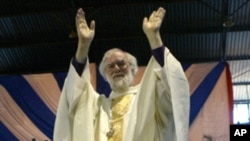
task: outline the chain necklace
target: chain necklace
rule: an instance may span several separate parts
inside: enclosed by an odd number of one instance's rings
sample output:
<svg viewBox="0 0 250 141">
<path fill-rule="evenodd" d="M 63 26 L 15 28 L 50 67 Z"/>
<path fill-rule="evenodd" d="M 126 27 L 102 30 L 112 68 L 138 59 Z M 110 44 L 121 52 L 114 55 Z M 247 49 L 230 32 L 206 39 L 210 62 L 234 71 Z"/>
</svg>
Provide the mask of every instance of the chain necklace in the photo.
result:
<svg viewBox="0 0 250 141">
<path fill-rule="evenodd" d="M 127 113 L 131 99 L 132 94 L 128 94 L 117 98 L 113 100 L 112 100 L 110 116 L 109 125 L 110 129 L 109 132 L 106 133 L 106 135 L 109 139 L 113 137 L 117 139 L 122 137 L 123 119 L 124 115 Z"/>
</svg>

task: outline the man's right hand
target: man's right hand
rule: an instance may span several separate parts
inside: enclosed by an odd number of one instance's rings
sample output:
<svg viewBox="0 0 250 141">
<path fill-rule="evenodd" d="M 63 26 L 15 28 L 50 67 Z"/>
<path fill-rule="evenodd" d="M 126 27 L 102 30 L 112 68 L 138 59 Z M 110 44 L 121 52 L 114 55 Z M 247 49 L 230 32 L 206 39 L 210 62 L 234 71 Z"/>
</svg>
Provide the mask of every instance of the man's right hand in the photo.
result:
<svg viewBox="0 0 250 141">
<path fill-rule="evenodd" d="M 89 27 L 86 21 L 85 14 L 82 8 L 79 8 L 77 12 L 75 20 L 76 22 L 76 26 L 78 37 L 78 46 L 76 54 L 76 60 L 81 63 L 82 63 L 86 60 L 88 53 L 90 45 L 94 37 L 95 33 L 95 22 L 96 21 L 92 20 Z"/>
<path fill-rule="evenodd" d="M 85 42 L 91 42 L 93 40 L 95 32 L 95 22 L 93 19 L 92 22 L 91 20 L 90 27 L 88 25 L 85 18 L 85 14 L 82 8 L 79 8 L 76 15 L 76 26 L 79 40 Z"/>
</svg>

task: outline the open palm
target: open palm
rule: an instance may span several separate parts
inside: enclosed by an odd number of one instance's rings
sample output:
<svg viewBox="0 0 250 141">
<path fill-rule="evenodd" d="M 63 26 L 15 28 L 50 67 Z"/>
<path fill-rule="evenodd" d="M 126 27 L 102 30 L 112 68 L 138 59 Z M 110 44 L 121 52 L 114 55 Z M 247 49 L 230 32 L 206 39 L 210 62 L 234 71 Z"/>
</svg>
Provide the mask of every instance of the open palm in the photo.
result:
<svg viewBox="0 0 250 141">
<path fill-rule="evenodd" d="M 161 7 L 156 10 L 158 11 L 153 11 L 149 17 L 150 18 L 145 17 L 143 20 L 143 30 L 146 35 L 153 34 L 159 31 L 160 28 L 165 15 L 165 9 Z"/>
<path fill-rule="evenodd" d="M 87 42 L 91 42 L 93 40 L 95 33 L 95 21 L 91 21 L 90 25 L 89 27 L 86 21 L 85 16 L 85 15 L 84 11 L 80 8 L 81 9 L 78 9 L 76 17 L 76 26 L 79 40 L 85 41 Z"/>
</svg>

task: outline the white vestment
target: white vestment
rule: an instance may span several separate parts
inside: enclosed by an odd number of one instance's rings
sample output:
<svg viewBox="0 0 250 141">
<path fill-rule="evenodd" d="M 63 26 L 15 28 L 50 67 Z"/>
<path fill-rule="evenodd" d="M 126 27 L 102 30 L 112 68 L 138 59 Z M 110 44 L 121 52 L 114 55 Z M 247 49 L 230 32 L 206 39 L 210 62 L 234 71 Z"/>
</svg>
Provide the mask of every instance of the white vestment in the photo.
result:
<svg viewBox="0 0 250 141">
<path fill-rule="evenodd" d="M 139 85 L 132 87 L 126 92 L 122 94 L 119 94 L 112 92 L 109 98 L 99 94 L 94 90 L 90 82 L 90 75 L 89 68 L 87 63 L 81 76 L 79 76 L 71 63 L 69 70 L 60 99 L 57 114 L 54 132 L 54 137 L 53 141 L 107 141 L 106 133 L 110 131 L 109 123 L 111 108 L 111 99 L 126 94 L 133 94 L 133 96 L 128 111 L 124 117 L 123 136 L 123 141 L 188 141 L 189 117 L 189 103 L 190 99 L 188 82 L 180 64 L 169 51 L 166 47 L 165 49 L 164 56 L 164 65 L 162 68 L 152 56 Z"/>
</svg>

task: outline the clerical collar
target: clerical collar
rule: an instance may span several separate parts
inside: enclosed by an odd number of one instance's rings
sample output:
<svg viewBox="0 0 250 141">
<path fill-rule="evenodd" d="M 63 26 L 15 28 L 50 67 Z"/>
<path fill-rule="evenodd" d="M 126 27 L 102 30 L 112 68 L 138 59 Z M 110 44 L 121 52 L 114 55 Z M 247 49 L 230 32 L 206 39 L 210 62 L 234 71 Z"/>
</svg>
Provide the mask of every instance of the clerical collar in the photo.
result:
<svg viewBox="0 0 250 141">
<path fill-rule="evenodd" d="M 140 85 L 136 85 L 136 86 L 131 87 L 126 91 L 121 93 L 112 91 L 109 97 L 110 99 L 114 99 L 121 96 L 128 94 L 136 94 L 137 90 L 138 92 L 139 86 Z"/>
</svg>

